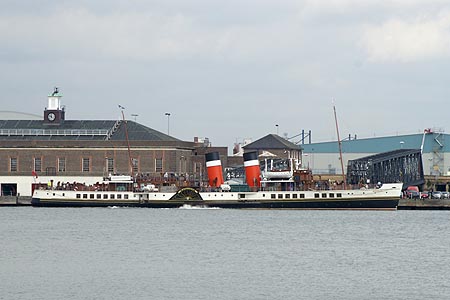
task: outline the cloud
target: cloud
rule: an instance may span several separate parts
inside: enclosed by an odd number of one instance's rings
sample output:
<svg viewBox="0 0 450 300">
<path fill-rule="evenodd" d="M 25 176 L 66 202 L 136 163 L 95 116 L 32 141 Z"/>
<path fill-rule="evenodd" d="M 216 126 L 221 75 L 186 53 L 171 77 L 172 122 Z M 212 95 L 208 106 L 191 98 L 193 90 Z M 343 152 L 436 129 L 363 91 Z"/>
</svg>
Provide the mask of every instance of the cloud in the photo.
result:
<svg viewBox="0 0 450 300">
<path fill-rule="evenodd" d="M 94 59 L 107 58 L 156 59 L 182 53 L 186 55 L 198 48 L 202 48 L 202 41 L 194 37 L 189 33 L 192 26 L 191 20 L 183 15 L 177 14 L 167 16 L 147 13 L 131 12 L 102 15 L 83 9 L 69 9 L 52 13 L 48 15 L 22 15 L 2 18 L 0 22 L 0 37 L 14 47 L 25 56 L 38 57 L 42 55 L 69 58 L 85 58 L 90 57 Z M 189 47 L 185 44 L 189 42 Z"/>
<path fill-rule="evenodd" d="M 45 58 L 72 60 L 125 59 L 144 61 L 154 61 L 163 59 L 212 58 L 239 60 L 255 60 L 269 54 L 290 51 L 293 41 L 290 36 L 295 34 L 296 25 L 283 19 L 265 23 L 231 23 L 220 26 L 213 26 L 197 15 L 174 11 L 169 13 L 160 11 L 114 11 L 107 14 L 100 14 L 85 8 L 63 8 L 44 14 L 25 14 L 6 16 L 0 19 L 0 38 L 8 43 L 11 55 L 19 59 L 30 59 L 41 60 Z"/>
<path fill-rule="evenodd" d="M 448 57 L 450 53 L 450 10 L 436 15 L 419 17 L 410 20 L 395 18 L 386 21 L 380 25 L 366 25 L 362 35 L 361 44 L 367 55 L 369 61 L 374 62 L 397 62 L 406 63 L 425 60 Z"/>
<path fill-rule="evenodd" d="M 448 0 L 392 0 L 388 1 L 370 0 L 305 0 L 303 3 L 304 7 L 310 12 L 324 13 L 329 12 L 333 12 L 338 13 L 343 12 L 360 11 L 367 8 L 374 9 L 383 9 L 390 10 L 414 8 L 420 7 L 429 9 L 430 7 L 444 5 L 448 5 Z"/>
</svg>

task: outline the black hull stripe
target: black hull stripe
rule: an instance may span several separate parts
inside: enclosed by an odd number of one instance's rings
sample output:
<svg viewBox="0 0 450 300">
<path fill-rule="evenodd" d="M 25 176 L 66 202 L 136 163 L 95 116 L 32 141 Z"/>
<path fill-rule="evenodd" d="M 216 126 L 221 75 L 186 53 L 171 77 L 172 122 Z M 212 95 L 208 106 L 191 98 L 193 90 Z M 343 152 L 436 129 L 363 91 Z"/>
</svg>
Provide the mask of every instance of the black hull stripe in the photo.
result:
<svg viewBox="0 0 450 300">
<path fill-rule="evenodd" d="M 327 209 L 334 210 L 332 209 L 359 210 L 393 210 L 397 209 L 399 199 L 370 200 L 355 200 L 333 201 L 316 201 L 312 200 L 304 201 L 230 201 L 226 202 L 208 201 L 154 201 L 142 202 L 136 201 L 120 202 L 102 201 L 104 202 L 86 201 L 62 201 L 60 200 L 56 201 L 33 198 L 31 205 L 41 207 L 101 207 L 116 206 L 139 207 L 162 208 L 177 208 L 184 205 L 208 207 L 226 208 L 231 209 Z"/>
</svg>

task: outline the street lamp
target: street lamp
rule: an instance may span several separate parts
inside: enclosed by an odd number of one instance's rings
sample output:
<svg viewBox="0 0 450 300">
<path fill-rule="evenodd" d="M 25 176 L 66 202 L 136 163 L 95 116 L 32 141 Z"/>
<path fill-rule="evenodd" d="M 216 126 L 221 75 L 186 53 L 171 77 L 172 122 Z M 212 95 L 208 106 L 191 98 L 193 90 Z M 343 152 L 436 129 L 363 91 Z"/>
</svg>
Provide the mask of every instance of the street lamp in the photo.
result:
<svg viewBox="0 0 450 300">
<path fill-rule="evenodd" d="M 279 125 L 278 124 L 274 125 L 276 126 L 277 135 L 279 135 L 279 129 L 278 131 Z"/>
<path fill-rule="evenodd" d="M 136 122 L 136 116 L 137 118 L 138 114 L 131 114 L 132 117 L 134 117 L 134 121 Z"/>
<path fill-rule="evenodd" d="M 170 117 L 171 114 L 168 112 L 165 113 L 165 114 L 167 117 L 167 135 L 169 135 Z"/>
</svg>

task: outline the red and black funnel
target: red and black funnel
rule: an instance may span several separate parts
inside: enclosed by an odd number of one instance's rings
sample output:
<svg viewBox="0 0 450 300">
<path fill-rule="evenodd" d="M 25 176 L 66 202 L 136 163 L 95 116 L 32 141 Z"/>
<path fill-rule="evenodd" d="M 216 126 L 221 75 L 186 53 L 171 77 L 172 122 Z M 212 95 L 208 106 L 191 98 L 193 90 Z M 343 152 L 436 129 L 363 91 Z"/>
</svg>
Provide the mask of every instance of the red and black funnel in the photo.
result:
<svg viewBox="0 0 450 300">
<path fill-rule="evenodd" d="M 205 154 L 207 171 L 208 176 L 209 184 L 212 187 L 220 187 L 220 185 L 224 183 L 223 176 L 222 167 L 220 157 L 218 152 L 213 152 Z"/>
<path fill-rule="evenodd" d="M 260 178 L 260 166 L 258 158 L 258 155 L 256 151 L 252 152 L 248 152 L 243 154 L 246 179 L 247 185 L 250 187 L 260 187 L 260 183 L 261 179 Z"/>
</svg>

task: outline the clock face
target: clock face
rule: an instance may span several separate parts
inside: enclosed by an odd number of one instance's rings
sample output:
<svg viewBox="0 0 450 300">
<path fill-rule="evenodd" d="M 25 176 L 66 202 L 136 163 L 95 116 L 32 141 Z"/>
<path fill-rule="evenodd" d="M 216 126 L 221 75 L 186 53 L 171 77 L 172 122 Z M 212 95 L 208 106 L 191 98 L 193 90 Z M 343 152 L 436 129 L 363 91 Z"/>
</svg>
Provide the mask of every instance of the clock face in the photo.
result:
<svg viewBox="0 0 450 300">
<path fill-rule="evenodd" d="M 48 120 L 50 121 L 54 121 L 56 117 L 54 113 L 49 113 L 48 116 Z"/>
</svg>

